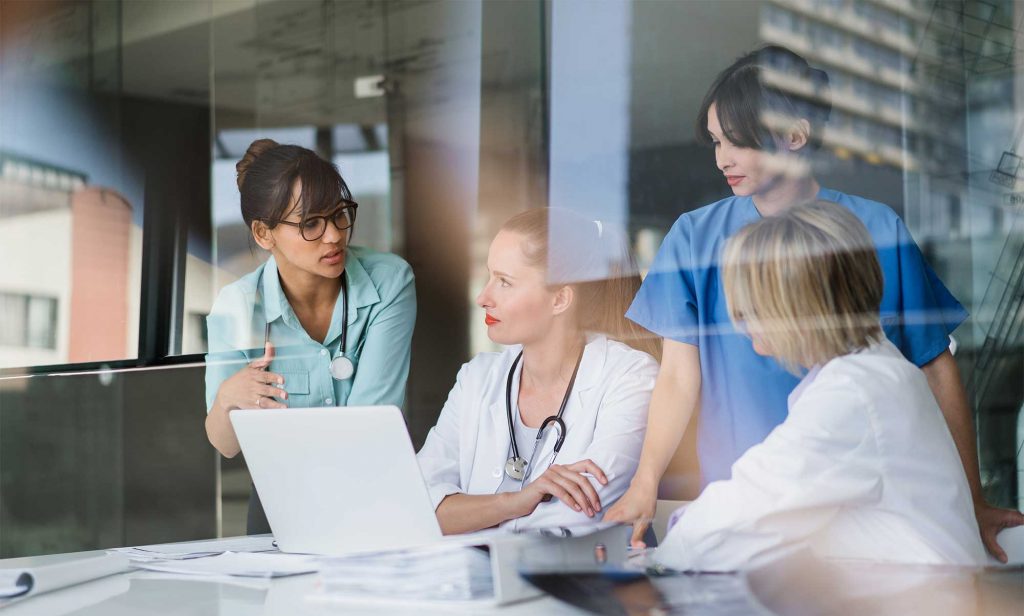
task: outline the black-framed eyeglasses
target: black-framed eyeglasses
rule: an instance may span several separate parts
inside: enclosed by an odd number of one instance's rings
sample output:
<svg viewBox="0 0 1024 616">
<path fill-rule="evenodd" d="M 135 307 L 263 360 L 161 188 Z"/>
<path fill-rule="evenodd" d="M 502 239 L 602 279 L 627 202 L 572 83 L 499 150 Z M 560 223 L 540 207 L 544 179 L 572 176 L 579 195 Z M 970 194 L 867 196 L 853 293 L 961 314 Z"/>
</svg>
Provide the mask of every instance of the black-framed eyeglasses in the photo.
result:
<svg viewBox="0 0 1024 616">
<path fill-rule="evenodd" d="M 282 220 L 276 222 L 299 228 L 302 237 L 308 241 L 315 241 L 320 239 L 326 231 L 329 219 L 340 232 L 352 228 L 355 222 L 358 205 L 355 201 L 342 200 L 340 207 L 330 214 L 309 216 L 299 223 Z"/>
</svg>

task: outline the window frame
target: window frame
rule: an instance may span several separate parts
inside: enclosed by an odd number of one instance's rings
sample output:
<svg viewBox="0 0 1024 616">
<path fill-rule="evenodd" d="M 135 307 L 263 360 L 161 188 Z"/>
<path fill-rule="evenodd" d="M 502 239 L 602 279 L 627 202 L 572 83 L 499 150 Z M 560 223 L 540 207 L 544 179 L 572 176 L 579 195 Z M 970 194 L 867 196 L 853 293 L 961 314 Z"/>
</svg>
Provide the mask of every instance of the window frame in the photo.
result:
<svg viewBox="0 0 1024 616">
<path fill-rule="evenodd" d="M 0 368 L 0 379 L 27 376 L 63 375 L 101 371 L 152 368 L 201 363 L 205 361 L 205 353 L 177 354 L 181 347 L 182 322 L 184 306 L 185 265 L 187 253 L 188 224 L 185 209 L 165 200 L 147 203 L 143 214 L 141 280 L 139 311 L 138 351 L 136 358 Z M 209 213 L 213 202 L 208 202 L 205 209 Z"/>
</svg>

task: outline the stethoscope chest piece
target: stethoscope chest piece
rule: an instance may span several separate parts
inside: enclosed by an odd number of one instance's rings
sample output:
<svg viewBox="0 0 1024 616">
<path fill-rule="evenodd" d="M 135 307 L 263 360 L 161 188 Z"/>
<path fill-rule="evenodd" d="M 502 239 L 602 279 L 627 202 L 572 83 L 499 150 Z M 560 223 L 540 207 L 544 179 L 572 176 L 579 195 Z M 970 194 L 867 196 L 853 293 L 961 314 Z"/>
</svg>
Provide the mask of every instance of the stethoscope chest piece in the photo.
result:
<svg viewBox="0 0 1024 616">
<path fill-rule="evenodd" d="M 349 380 L 354 376 L 355 368 L 353 361 L 346 356 L 348 336 L 348 291 L 347 272 L 343 272 L 341 276 L 342 321 L 340 348 L 329 364 L 329 372 L 334 379 L 342 381 Z M 262 283 L 262 273 L 260 278 L 257 282 L 257 291 L 253 315 L 264 315 L 262 307 L 262 295 L 260 287 Z M 267 321 L 264 328 L 264 347 L 270 342 L 271 324 Z M 325 349 L 320 353 L 326 353 Z"/>
<path fill-rule="evenodd" d="M 512 479 L 519 481 L 524 480 L 526 474 L 527 462 L 523 457 L 512 456 L 506 461 L 505 468 L 505 473 Z"/>
<path fill-rule="evenodd" d="M 339 354 L 333 358 L 330 363 L 329 370 L 333 378 L 337 380 L 350 380 L 354 374 L 355 368 L 353 362 L 343 354 Z"/>
</svg>

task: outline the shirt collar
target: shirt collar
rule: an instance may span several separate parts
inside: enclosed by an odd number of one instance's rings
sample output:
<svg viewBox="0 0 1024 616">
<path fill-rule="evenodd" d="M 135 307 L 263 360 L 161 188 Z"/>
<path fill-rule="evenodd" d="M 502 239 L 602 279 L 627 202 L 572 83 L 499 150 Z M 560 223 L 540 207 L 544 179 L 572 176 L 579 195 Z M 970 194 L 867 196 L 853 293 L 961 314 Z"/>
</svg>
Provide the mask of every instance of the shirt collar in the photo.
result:
<svg viewBox="0 0 1024 616">
<path fill-rule="evenodd" d="M 285 312 L 286 298 L 281 287 L 278 271 L 274 257 L 270 257 L 264 265 L 260 281 L 260 291 L 262 295 L 262 303 L 266 322 L 270 323 L 281 317 Z"/>
<path fill-rule="evenodd" d="M 374 284 L 367 271 L 352 251 L 348 249 L 346 257 L 346 268 L 348 287 L 348 321 L 354 320 L 356 309 L 380 302 L 380 297 Z M 272 255 L 265 264 L 260 281 L 264 313 L 267 323 L 272 322 L 287 313 L 290 307 L 281 287 L 276 261 Z"/>
<path fill-rule="evenodd" d="M 361 262 L 350 248 L 346 255 L 346 269 L 348 281 L 349 297 L 349 306 L 350 316 L 355 309 L 381 302 L 376 286 Z"/>
<path fill-rule="evenodd" d="M 817 200 L 821 200 L 835 202 L 839 201 L 837 198 L 838 192 L 819 185 L 819 190 L 814 198 Z M 759 211 L 754 203 L 752 196 L 741 197 L 745 200 L 753 220 L 758 220 L 763 218 Z"/>
</svg>

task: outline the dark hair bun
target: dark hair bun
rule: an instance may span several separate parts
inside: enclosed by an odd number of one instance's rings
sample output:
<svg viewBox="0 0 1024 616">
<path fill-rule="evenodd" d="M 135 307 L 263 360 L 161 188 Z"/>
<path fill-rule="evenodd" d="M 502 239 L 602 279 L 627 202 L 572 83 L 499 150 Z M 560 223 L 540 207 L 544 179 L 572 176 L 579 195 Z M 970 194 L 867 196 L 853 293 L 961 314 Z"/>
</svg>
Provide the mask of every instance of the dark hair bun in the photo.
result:
<svg viewBox="0 0 1024 616">
<path fill-rule="evenodd" d="M 278 147 L 278 143 L 272 139 L 264 138 L 252 142 L 243 156 L 236 165 L 237 179 L 237 185 L 241 191 L 247 173 L 252 164 L 264 153 L 271 149 Z"/>
</svg>

